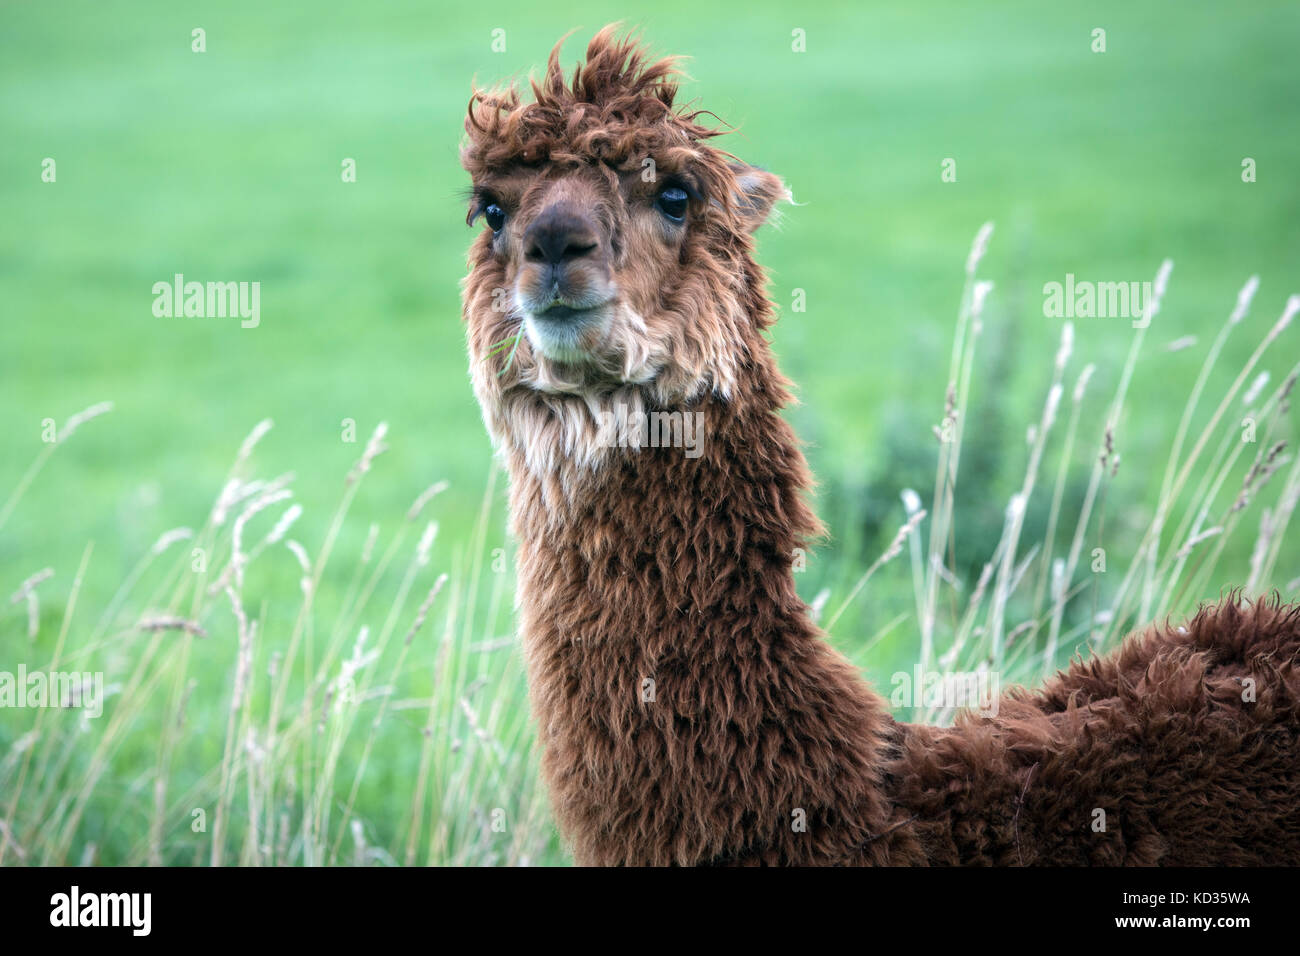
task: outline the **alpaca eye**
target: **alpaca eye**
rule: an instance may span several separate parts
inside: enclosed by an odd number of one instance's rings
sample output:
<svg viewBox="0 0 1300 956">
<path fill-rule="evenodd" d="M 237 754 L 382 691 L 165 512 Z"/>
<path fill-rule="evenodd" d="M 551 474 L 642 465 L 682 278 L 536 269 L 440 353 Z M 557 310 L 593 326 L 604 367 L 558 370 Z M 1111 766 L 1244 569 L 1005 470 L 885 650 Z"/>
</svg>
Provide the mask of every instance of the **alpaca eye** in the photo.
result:
<svg viewBox="0 0 1300 956">
<path fill-rule="evenodd" d="M 657 204 L 661 212 L 669 218 L 677 222 L 683 221 L 687 209 L 688 197 L 686 191 L 679 187 L 669 186 L 660 193 L 657 200 Z"/>
<path fill-rule="evenodd" d="M 496 203 L 487 205 L 484 209 L 484 216 L 491 230 L 495 233 L 499 233 L 504 225 L 506 216 L 504 211 Z"/>
</svg>

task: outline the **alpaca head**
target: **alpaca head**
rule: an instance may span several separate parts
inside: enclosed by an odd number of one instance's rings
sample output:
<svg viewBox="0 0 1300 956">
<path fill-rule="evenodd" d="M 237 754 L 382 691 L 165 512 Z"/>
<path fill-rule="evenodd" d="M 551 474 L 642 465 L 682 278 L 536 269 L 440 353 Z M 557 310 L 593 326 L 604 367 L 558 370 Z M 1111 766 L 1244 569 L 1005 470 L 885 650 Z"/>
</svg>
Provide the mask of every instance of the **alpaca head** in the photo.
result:
<svg viewBox="0 0 1300 956">
<path fill-rule="evenodd" d="M 673 59 L 651 60 L 633 39 L 619 38 L 610 26 L 595 36 L 570 80 L 560 69 L 558 44 L 526 103 L 514 87 L 472 93 L 461 160 L 473 179 L 467 222 L 482 227 L 470 249 L 464 300 L 475 389 L 495 438 L 517 438 L 543 470 L 563 457 L 594 463 L 596 418 L 613 402 L 673 409 L 711 392 L 728 400 L 736 390 L 738 371 L 766 347 L 759 332 L 772 321 L 749 236 L 788 193 L 778 177 L 740 162 L 710 142 L 720 131 L 700 124 L 701 113 L 674 107 L 677 75 Z"/>
</svg>

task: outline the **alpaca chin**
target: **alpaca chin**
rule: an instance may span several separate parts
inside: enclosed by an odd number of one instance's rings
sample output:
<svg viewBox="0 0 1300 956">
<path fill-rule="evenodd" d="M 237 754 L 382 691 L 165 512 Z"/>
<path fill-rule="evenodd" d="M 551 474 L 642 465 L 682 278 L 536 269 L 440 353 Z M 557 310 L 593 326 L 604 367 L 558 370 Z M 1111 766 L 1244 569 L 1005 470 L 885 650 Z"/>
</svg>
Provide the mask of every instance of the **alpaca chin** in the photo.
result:
<svg viewBox="0 0 1300 956">
<path fill-rule="evenodd" d="M 586 363 L 607 333 L 611 323 L 611 308 L 600 307 L 563 320 L 554 320 L 528 312 L 524 314 L 523 329 L 531 345 L 537 354 L 555 363 L 578 365 Z"/>
<path fill-rule="evenodd" d="M 668 344 L 655 341 L 649 334 L 645 320 L 632 308 L 617 302 L 562 323 L 529 314 L 525 315 L 523 329 L 532 348 L 535 366 L 521 377 L 521 383 L 543 392 L 572 395 L 586 401 L 596 394 L 614 388 L 651 385 L 668 364 L 670 358 Z"/>
</svg>

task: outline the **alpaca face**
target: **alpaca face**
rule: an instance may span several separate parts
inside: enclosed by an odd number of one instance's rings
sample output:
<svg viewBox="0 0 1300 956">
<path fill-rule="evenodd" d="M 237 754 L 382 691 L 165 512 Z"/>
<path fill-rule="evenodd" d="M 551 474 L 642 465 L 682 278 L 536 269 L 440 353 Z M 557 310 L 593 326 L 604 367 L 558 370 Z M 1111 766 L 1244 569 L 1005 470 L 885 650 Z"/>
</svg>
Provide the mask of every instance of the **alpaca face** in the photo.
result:
<svg viewBox="0 0 1300 956">
<path fill-rule="evenodd" d="M 709 143 L 720 132 L 697 123 L 700 114 L 674 110 L 675 72 L 672 60 L 651 61 L 636 44 L 605 29 L 589 45 L 584 63 L 566 80 L 553 49 L 544 77 L 532 82 L 532 100 L 524 103 L 515 89 L 476 91 L 471 100 L 461 161 L 473 179 L 467 221 L 481 229 L 471 246 L 463 296 L 475 388 L 493 437 L 524 447 L 544 469 L 556 454 L 591 462 L 601 457 L 594 438 L 600 413 L 621 402 L 631 410 L 683 407 L 710 391 L 729 399 L 745 360 L 766 346 L 759 332 L 772 320 L 749 236 L 787 191 L 777 177 L 744 164 Z"/>
</svg>

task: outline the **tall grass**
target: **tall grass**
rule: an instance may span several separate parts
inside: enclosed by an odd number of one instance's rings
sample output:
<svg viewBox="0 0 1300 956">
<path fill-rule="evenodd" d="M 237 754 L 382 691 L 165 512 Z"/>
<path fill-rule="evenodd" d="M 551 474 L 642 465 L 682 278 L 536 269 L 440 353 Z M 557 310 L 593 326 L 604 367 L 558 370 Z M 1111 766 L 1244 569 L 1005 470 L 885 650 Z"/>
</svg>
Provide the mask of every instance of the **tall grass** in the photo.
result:
<svg viewBox="0 0 1300 956">
<path fill-rule="evenodd" d="M 1038 419 L 1028 425 L 1023 482 L 1006 503 L 1002 534 L 975 583 L 961 581 L 952 567 L 961 520 L 954 503 L 983 315 L 994 286 L 977 275 L 993 231 L 986 223 L 972 245 L 954 338 L 943 420 L 936 428 L 937 464 L 930 510 L 925 512 L 915 491 L 904 492 L 905 523 L 883 556 L 868 569 L 827 624 L 829 631 L 871 576 L 909 545 L 919 644 L 916 657 L 923 671 L 994 674 L 1000 684 L 1034 684 L 1074 655 L 1106 650 L 1130 631 L 1152 621 L 1185 616 L 1224 591 L 1223 581 L 1240 586 L 1246 597 L 1256 598 L 1274 589 L 1294 600 L 1300 583 L 1300 547 L 1284 548 L 1285 536 L 1300 499 L 1300 458 L 1286 454 L 1286 441 L 1279 440 L 1300 370 L 1297 363 L 1271 392 L 1255 369 L 1300 310 L 1300 296 L 1292 296 L 1211 412 L 1205 414 L 1200 402 L 1228 336 L 1245 322 L 1259 279 L 1250 277 L 1204 361 L 1172 436 L 1159 495 L 1144 510 L 1150 522 L 1135 542 L 1105 531 L 1106 499 L 1120 467 L 1127 395 L 1149 327 L 1159 312 L 1174 264 L 1166 259 L 1157 272 L 1144 322 L 1137 325 L 1112 395 L 1100 406 L 1088 398 L 1096 367 L 1090 363 L 1071 374 L 1075 330 L 1065 323 Z M 1025 514 L 1035 494 L 1048 496 L 1049 512 L 1043 541 L 1022 541 Z M 1255 535 L 1249 567 L 1220 569 L 1220 560 L 1233 537 Z M 1081 467 L 1088 469 L 1088 485 L 1077 514 L 1063 513 L 1067 480 Z M 924 707 L 924 720 L 945 723 L 955 715 L 951 707 Z M 1068 388 L 1069 411 L 1062 435 L 1055 439 Z"/>
<path fill-rule="evenodd" d="M 40 603 L 58 569 L 36 569 L 12 594 L 4 658 L 37 670 L 101 671 L 110 698 L 100 719 L 68 706 L 6 712 L 0 735 L 0 864 L 394 865 L 555 863 L 564 861 L 539 782 L 518 644 L 512 633 L 510 569 L 489 544 L 499 476 L 492 471 L 470 541 L 447 550 L 432 519 L 443 483 L 427 488 L 404 515 L 360 529 L 351 509 L 362 484 L 381 475 L 388 430 L 380 424 L 350 472 L 321 540 L 310 546 L 291 536 L 304 508 L 294 500 L 293 475 L 251 477 L 257 445 L 272 429 L 260 423 L 240 448 L 206 519 L 162 534 L 100 610 L 80 606 L 81 584 L 94 565 L 88 545 L 71 579 L 56 626 L 45 624 Z M 866 641 L 834 635 L 861 662 L 882 633 L 912 626 L 923 670 L 996 673 L 1002 683 L 1034 683 L 1073 654 L 1109 648 L 1128 630 L 1155 618 L 1184 615 L 1230 580 L 1255 596 L 1276 585 L 1293 594 L 1300 582 L 1300 554 L 1286 536 L 1300 498 L 1300 463 L 1279 439 L 1300 365 L 1271 390 L 1257 367 L 1300 308 L 1294 296 L 1210 412 L 1201 403 L 1228 335 L 1248 333 L 1253 277 L 1207 353 L 1172 435 L 1158 498 L 1143 509 L 1150 522 L 1136 540 L 1108 540 L 1105 516 L 1127 434 L 1125 401 L 1146 335 L 1137 328 L 1110 397 L 1094 399 L 1095 366 L 1075 367 L 1073 328 L 1064 325 L 1040 412 L 1029 428 L 1023 479 L 1006 504 L 1002 535 L 975 582 L 960 580 L 952 558 L 963 520 L 954 503 L 986 305 L 995 291 L 977 272 L 993 231 L 986 225 L 972 247 L 956 326 L 928 509 L 912 490 L 904 494 L 904 521 L 888 548 L 837 601 L 828 632 L 883 568 L 905 553 L 915 608 Z M 59 446 L 107 404 L 72 417 L 0 508 L 0 528 Z M 1051 502 L 1043 540 L 1024 541 L 1025 512 L 1035 495 Z M 1218 570 L 1229 540 L 1254 534 L 1248 568 Z M 1089 480 L 1077 513 L 1065 513 L 1065 484 L 1082 468 Z M 1155 318 L 1173 266 L 1160 266 L 1147 318 Z M 922 713 L 931 723 L 952 720 L 953 709 L 940 705 Z M 819 616 L 832 595 L 823 592 L 812 604 Z"/>
<path fill-rule="evenodd" d="M 108 700 L 98 720 L 71 706 L 6 711 L 7 725 L 28 718 L 26 733 L 0 735 L 0 862 L 51 865 L 83 862 L 150 865 L 527 864 L 562 860 L 538 782 L 517 644 L 510 636 L 507 568 L 488 554 L 488 531 L 496 479 L 488 484 L 473 541 L 446 556 L 436 546 L 436 522 L 425 520 L 444 484 L 428 488 L 392 526 L 372 525 L 359 553 L 335 557 L 358 489 L 380 467 L 386 428 L 378 427 L 349 475 L 323 540 L 313 549 L 289 536 L 303 508 L 293 501 L 293 476 L 248 477 L 256 445 L 271 429 L 263 421 L 243 444 L 210 512 L 198 529 L 167 531 L 143 557 L 96 619 L 77 604 L 76 593 L 91 561 L 91 548 L 83 556 L 52 645 L 35 611 L 27 641 L 5 643 L 31 671 L 103 671 Z M 24 581 L 13 603 L 32 603 L 49 572 Z M 348 580 L 322 610 L 322 584 Z M 33 477 L 54 450 L 45 448 L 28 474 Z M 328 577 L 330 559 L 345 561 L 342 572 Z M 11 502 L 31 483 L 26 476 Z"/>
</svg>

